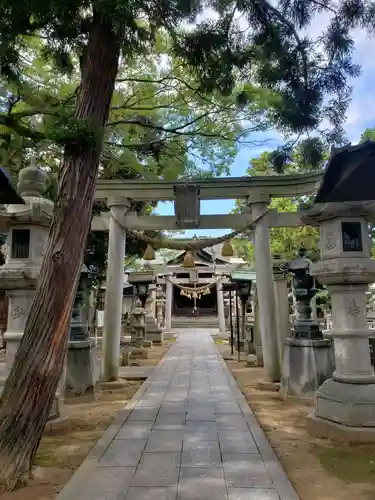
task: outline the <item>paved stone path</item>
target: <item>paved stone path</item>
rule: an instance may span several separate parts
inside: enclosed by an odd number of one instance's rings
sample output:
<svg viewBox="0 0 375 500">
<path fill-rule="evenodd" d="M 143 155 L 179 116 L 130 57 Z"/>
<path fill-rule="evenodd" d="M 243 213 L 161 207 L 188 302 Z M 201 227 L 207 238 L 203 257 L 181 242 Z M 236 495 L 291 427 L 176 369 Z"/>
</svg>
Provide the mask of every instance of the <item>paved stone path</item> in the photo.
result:
<svg viewBox="0 0 375 500">
<path fill-rule="evenodd" d="M 297 495 L 218 351 L 208 332 L 202 331 L 193 332 L 187 331 L 179 336 L 157 368 L 116 421 L 106 432 L 68 484 L 58 496 L 57 500 L 277 500 L 298 500 Z"/>
</svg>

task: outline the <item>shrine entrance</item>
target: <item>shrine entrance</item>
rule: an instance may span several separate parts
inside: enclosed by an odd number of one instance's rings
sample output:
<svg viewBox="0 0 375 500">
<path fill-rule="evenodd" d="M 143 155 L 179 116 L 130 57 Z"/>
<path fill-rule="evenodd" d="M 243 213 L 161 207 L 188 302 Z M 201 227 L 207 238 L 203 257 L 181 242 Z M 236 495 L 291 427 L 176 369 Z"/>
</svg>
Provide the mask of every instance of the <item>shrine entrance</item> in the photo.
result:
<svg viewBox="0 0 375 500">
<path fill-rule="evenodd" d="M 175 285 L 173 289 L 172 317 L 179 317 L 191 318 L 198 317 L 217 317 L 218 312 L 217 305 L 217 294 L 214 286 L 208 286 L 201 294 L 197 293 L 197 286 L 190 284 L 182 288 L 176 285 Z"/>
<path fill-rule="evenodd" d="M 99 180 L 96 186 L 95 199 L 106 202 L 111 211 L 93 217 L 91 229 L 95 231 L 109 231 L 108 260 L 103 336 L 104 340 L 103 379 L 112 381 L 118 377 L 118 366 L 121 332 L 121 299 L 124 281 L 124 273 L 120 271 L 124 268 L 126 236 L 127 232 L 149 244 L 153 248 L 162 248 L 166 241 L 147 239 L 145 231 L 166 231 L 194 229 L 228 229 L 230 233 L 220 238 L 196 239 L 192 241 L 170 240 L 166 242 L 168 248 L 181 251 L 182 266 L 175 262 L 154 269 L 156 284 L 164 295 L 164 332 L 172 333 L 172 315 L 187 314 L 194 309 L 194 301 L 183 295 L 178 288 L 185 287 L 184 292 L 189 294 L 190 288 L 210 285 L 210 293 L 203 297 L 202 305 L 197 302 L 201 315 L 215 311 L 220 332 L 226 334 L 226 325 L 223 286 L 239 263 L 231 260 L 219 262 L 221 253 L 215 253 L 219 258 L 208 256 L 206 262 L 201 258 L 208 249 L 239 234 L 245 234 L 253 240 L 256 271 L 256 283 L 264 364 L 268 378 L 272 380 L 280 380 L 280 347 L 281 329 L 289 327 L 278 318 L 278 311 L 288 310 L 287 293 L 281 297 L 286 300 L 286 307 L 275 303 L 273 263 L 270 247 L 270 227 L 293 227 L 303 225 L 300 213 L 279 213 L 268 208 L 272 197 L 297 197 L 314 193 L 322 178 L 322 172 L 299 175 L 205 179 L 197 181 Z M 228 199 L 243 199 L 248 208 L 244 214 L 200 215 L 200 200 L 224 200 Z M 132 212 L 133 201 L 174 201 L 175 216 L 138 215 Z M 188 271 L 189 266 L 198 271 L 195 280 L 183 277 L 181 273 Z M 190 254 L 188 259 L 182 256 L 183 252 Z"/>
<path fill-rule="evenodd" d="M 230 274 L 230 270 L 233 266 L 230 261 L 232 259 L 226 259 L 220 256 L 216 256 L 215 251 L 220 255 L 221 251 L 221 246 L 214 248 L 203 249 L 192 253 L 194 274 L 184 267 L 184 261 L 187 252 L 182 252 L 175 258 L 167 262 L 166 269 L 172 275 L 173 287 L 172 317 L 191 319 L 203 317 L 212 317 L 217 319 L 218 315 L 217 275 L 218 268 L 222 273 Z M 237 259 L 242 264 L 246 263 L 241 259 Z"/>
</svg>

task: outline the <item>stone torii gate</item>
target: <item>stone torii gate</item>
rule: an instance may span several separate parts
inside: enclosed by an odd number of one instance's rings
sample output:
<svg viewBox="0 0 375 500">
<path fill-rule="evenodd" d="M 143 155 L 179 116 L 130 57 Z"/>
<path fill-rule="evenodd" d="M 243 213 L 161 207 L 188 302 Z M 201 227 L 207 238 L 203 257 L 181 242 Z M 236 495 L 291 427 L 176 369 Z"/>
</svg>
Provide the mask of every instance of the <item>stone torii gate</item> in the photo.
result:
<svg viewBox="0 0 375 500">
<path fill-rule="evenodd" d="M 273 381 L 280 380 L 279 351 L 277 339 L 276 308 L 273 287 L 272 262 L 269 231 L 270 227 L 294 227 L 303 225 L 300 213 L 279 213 L 274 210 L 267 210 L 272 197 L 298 197 L 315 193 L 322 178 L 322 172 L 306 174 L 261 177 L 219 178 L 207 180 L 191 181 L 101 180 L 97 182 L 95 198 L 106 202 L 111 211 L 93 217 L 91 229 L 97 231 L 109 231 L 108 262 L 107 272 L 103 339 L 104 349 L 102 377 L 106 380 L 117 379 L 121 329 L 121 305 L 123 285 L 123 270 L 125 254 L 126 229 L 149 230 L 220 229 L 244 227 L 267 212 L 256 224 L 253 230 L 255 263 L 257 271 L 257 291 L 259 299 L 260 327 L 263 350 L 264 367 L 268 378 Z M 245 199 L 249 210 L 245 214 L 200 215 L 200 200 L 233 199 Z M 175 201 L 175 216 L 141 216 L 130 212 L 131 201 Z"/>
</svg>

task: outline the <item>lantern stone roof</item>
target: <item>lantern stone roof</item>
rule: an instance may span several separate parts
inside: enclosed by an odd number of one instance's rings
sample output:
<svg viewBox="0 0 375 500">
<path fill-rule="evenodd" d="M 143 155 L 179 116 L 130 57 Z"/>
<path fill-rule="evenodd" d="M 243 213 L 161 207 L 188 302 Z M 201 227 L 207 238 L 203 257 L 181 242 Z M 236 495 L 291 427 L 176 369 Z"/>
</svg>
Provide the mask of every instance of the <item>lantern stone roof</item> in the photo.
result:
<svg viewBox="0 0 375 500">
<path fill-rule="evenodd" d="M 0 167 L 0 205 L 15 204 L 25 204 L 24 200 L 20 197 L 16 191 L 12 186 L 9 178 L 5 171 Z"/>
<path fill-rule="evenodd" d="M 49 226 L 51 222 L 54 206 L 52 201 L 43 197 L 46 188 L 47 180 L 47 173 L 36 165 L 35 159 L 32 158 L 29 166 L 21 170 L 19 174 L 19 179 L 17 187 L 20 195 L 24 203 L 17 201 L 16 203 L 7 205 L 5 209 L 0 212 L 0 225 L 2 229 L 6 229 L 11 224 L 25 224 L 34 222 L 44 226 Z"/>
<path fill-rule="evenodd" d="M 330 157 L 326 166 L 324 174 L 314 201 L 315 203 L 350 202 L 372 201 L 375 200 L 375 192 L 374 188 L 375 182 L 375 141 L 370 140 L 356 145 L 347 145 L 341 148 L 332 148 Z"/>
</svg>

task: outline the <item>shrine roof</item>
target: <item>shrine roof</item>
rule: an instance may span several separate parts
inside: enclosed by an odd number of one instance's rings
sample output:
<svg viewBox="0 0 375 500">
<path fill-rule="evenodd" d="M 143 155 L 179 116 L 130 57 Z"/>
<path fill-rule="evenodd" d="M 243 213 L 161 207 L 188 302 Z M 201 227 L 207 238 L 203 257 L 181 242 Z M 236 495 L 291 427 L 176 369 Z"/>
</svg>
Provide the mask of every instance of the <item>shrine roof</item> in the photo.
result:
<svg viewBox="0 0 375 500">
<path fill-rule="evenodd" d="M 232 280 L 237 281 L 251 281 L 255 283 L 256 281 L 256 274 L 255 270 L 251 269 L 241 268 L 239 268 L 232 272 L 231 275 Z"/>
<path fill-rule="evenodd" d="M 212 248 L 207 248 L 195 251 L 192 252 L 194 259 L 196 264 L 208 264 L 212 265 L 214 262 L 218 264 L 227 264 L 228 262 L 224 257 L 218 256 L 222 252 L 216 252 L 216 247 L 210 247 Z M 182 264 L 186 253 L 186 251 L 182 251 L 174 258 L 168 261 L 167 261 L 166 265 L 175 265 Z"/>
</svg>

